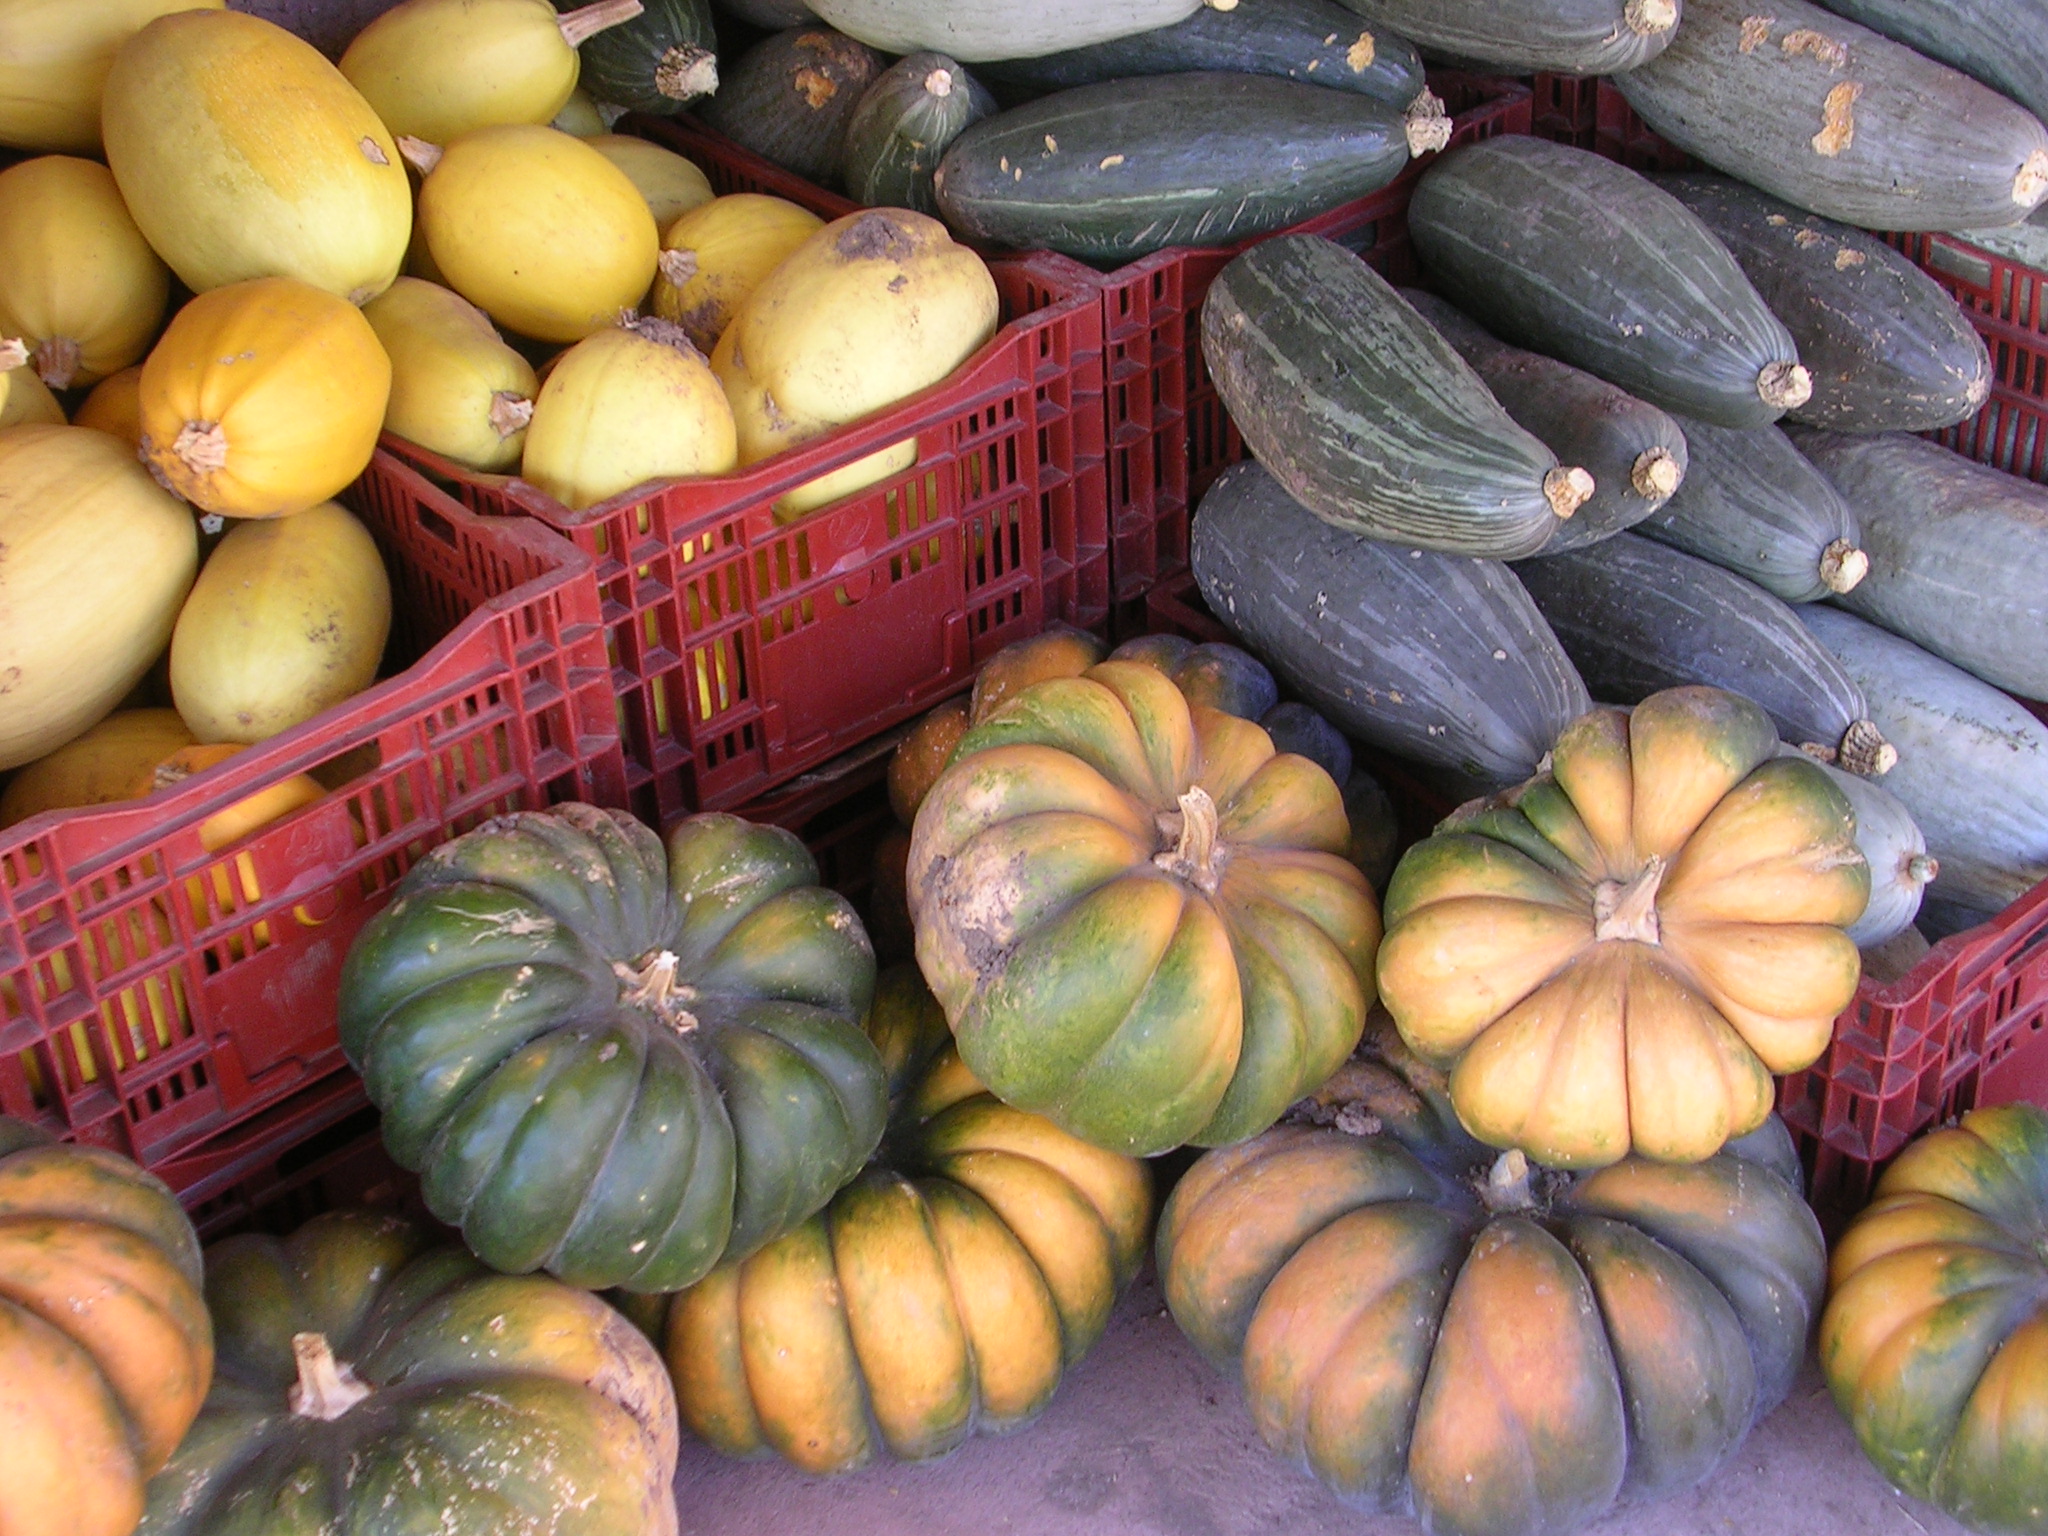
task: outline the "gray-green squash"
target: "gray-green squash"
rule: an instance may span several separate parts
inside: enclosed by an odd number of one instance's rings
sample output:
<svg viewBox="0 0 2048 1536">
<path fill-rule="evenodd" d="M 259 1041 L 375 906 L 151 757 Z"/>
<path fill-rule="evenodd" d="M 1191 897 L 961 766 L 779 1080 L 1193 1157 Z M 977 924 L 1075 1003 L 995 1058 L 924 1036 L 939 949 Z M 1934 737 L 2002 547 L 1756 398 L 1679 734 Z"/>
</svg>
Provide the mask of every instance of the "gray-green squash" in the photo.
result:
<svg viewBox="0 0 2048 1536">
<path fill-rule="evenodd" d="M 1738 573 L 1789 604 L 1811 602 L 1852 590 L 1868 570 L 1855 511 L 1776 426 L 1735 431 L 1681 418 L 1690 452 L 1688 479 L 1675 496 L 1638 526 L 1637 532 Z"/>
<path fill-rule="evenodd" d="M 2048 120 L 2048 34 L 2042 26 L 2048 15 L 2039 0 L 1825 0 L 1828 9 L 1952 67 L 1998 91 L 2037 116 Z"/>
<path fill-rule="evenodd" d="M 1745 0 L 1688 0 L 1685 24 L 1668 50 L 1614 81 L 1634 109 L 1657 134 L 1715 168 L 1809 211 L 1853 225 L 1885 230 L 1944 230 L 2000 227 L 2021 222 L 2048 197 L 2048 130 L 2030 112 L 1962 74 L 1805 0 L 1776 0 L 1767 8 Z"/>
<path fill-rule="evenodd" d="M 1683 484 L 1689 463 L 1686 437 L 1669 414 L 1578 368 L 1499 341 L 1444 300 L 1419 290 L 1400 291 L 1472 367 L 1510 417 L 1550 447 L 1562 463 L 1584 467 L 1596 483 L 1592 497 L 1555 526 L 1543 552 L 1554 553 L 1595 543 L 1638 523 L 1664 505 Z"/>
<path fill-rule="evenodd" d="M 1194 522 L 1190 563 L 1210 610 L 1271 666 L 1286 686 L 1355 740 L 1448 772 L 1467 790 L 1496 790 L 1530 777 L 1562 728 L 1592 706 L 1585 686 L 1532 601 L 1505 565 L 1360 537 L 1312 517 L 1259 464 L 1247 462 L 1226 470 L 1204 497 Z"/>
<path fill-rule="evenodd" d="M 901 206 L 936 216 L 938 209 L 932 178 L 947 149 L 962 132 L 997 111 L 994 99 L 961 65 L 940 53 L 922 52 L 904 57 L 882 72 L 862 95 L 845 134 L 842 173 L 847 194 L 865 206 Z"/>
<path fill-rule="evenodd" d="M 1864 581 L 1838 599 L 1841 605 L 1993 684 L 2030 699 L 2048 696 L 2048 489 L 1973 461 L 1925 439 L 1898 433 L 1866 438 L 1797 428 L 1791 439 L 1857 509 L 1871 569 Z"/>
<path fill-rule="evenodd" d="M 1699 683 L 1740 693 L 1765 710 L 1785 740 L 1855 773 L 1884 774 L 1899 757 L 1872 722 L 1864 697 L 1840 663 L 1799 625 L 1790 606 L 1732 572 L 1635 534 L 1622 534 L 1594 548 L 1531 560 L 1514 568 L 1594 695 L 1605 702 L 1630 705 L 1666 688 Z"/>
<path fill-rule="evenodd" d="M 1032 0 L 1023 6 L 1008 0 L 807 0 L 815 12 L 842 31 L 888 53 L 901 55 L 935 49 L 968 63 L 1051 53 L 1169 25 L 1190 15 L 1204 0 Z M 1205 0 L 1226 8 L 1234 0 Z"/>
<path fill-rule="evenodd" d="M 1551 72 L 1573 75 L 1604 75 L 1635 67 L 1665 49 L 1681 23 L 1682 0 L 1496 0 L 1344 0 L 1348 7 L 1374 24 L 1411 38 L 1430 51 L 1511 74 Z"/>
<path fill-rule="evenodd" d="M 1807 400 L 1811 386 L 1792 339 L 1724 247 L 1688 209 L 1638 173 L 1591 152 L 1526 136 L 1504 136 L 1464 146 L 1442 157 L 1422 176 L 1409 210 L 1409 229 L 1430 285 L 1499 338 L 1581 367 L 1667 410 L 1736 429 L 1765 425 Z"/>
<path fill-rule="evenodd" d="M 640 15 L 593 35 L 580 45 L 579 84 L 598 100 L 641 113 L 671 116 L 691 101 L 718 90 L 715 25 L 708 0 L 643 0 Z M 558 11 L 572 11 L 588 0 L 556 0 Z"/>
<path fill-rule="evenodd" d="M 1252 247 L 1223 268 L 1206 296 L 1201 319 L 1203 353 L 1216 388 L 1248 446 L 1290 495 L 1320 518 L 1352 532 L 1456 554 L 1511 560 L 1536 552 L 1597 489 L 1582 466 L 1563 466 L 1548 446 L 1513 420 L 1456 350 L 1383 278 L 1342 247 L 1316 236 L 1283 236 Z"/>
<path fill-rule="evenodd" d="M 1867 699 L 1873 720 L 1899 750 L 1899 763 L 1884 783 L 1916 820 L 1941 868 L 1936 890 L 1942 902 L 1988 912 L 2000 910 L 2048 876 L 2048 728 L 2005 694 L 1904 639 L 1830 605 L 1809 605 L 1793 609 L 1796 619 L 1836 656 Z"/>
<path fill-rule="evenodd" d="M 1694 212 L 1727 247 L 1755 287 L 1793 336 L 1814 385 L 1811 399 L 1787 413 L 1791 421 L 1848 432 L 1925 431 L 1956 424 L 1974 414 L 1990 392 L 1991 366 L 1985 342 L 1946 290 L 1882 240 L 1716 174 L 1658 177 L 1657 184 Z"/>
<path fill-rule="evenodd" d="M 696 110 L 705 123 L 754 153 L 810 181 L 829 186 L 838 184 L 844 158 L 847 128 L 864 92 L 885 67 L 880 56 L 861 43 L 822 26 L 792 28 L 760 41 L 725 69 L 719 92 Z"/>
<path fill-rule="evenodd" d="M 1870 898 L 1863 916 L 1845 931 L 1860 949 L 1869 950 L 1891 939 L 1913 924 L 1926 891 L 1939 874 L 1939 862 L 1928 853 L 1925 837 L 1902 802 L 1878 781 L 1822 762 L 1821 767 L 1849 801 L 1855 813 L 1857 846 L 1870 868 Z M 1789 744 L 1781 744 L 1781 754 L 1808 756 Z"/>
</svg>

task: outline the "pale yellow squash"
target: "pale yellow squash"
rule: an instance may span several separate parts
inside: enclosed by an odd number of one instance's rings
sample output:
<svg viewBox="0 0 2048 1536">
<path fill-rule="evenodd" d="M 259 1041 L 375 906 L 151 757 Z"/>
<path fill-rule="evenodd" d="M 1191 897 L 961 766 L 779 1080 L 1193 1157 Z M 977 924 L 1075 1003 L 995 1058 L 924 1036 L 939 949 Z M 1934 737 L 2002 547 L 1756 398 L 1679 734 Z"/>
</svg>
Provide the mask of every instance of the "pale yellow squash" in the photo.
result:
<svg viewBox="0 0 2048 1536">
<path fill-rule="evenodd" d="M 108 376 L 96 385 L 74 415 L 72 424 L 108 433 L 129 444 L 131 448 L 139 448 L 142 432 L 140 417 L 139 388 L 142 369 L 139 363 Z"/>
<path fill-rule="evenodd" d="M 743 464 L 756 464 L 835 430 L 835 423 L 791 416 L 778 410 L 763 387 L 738 363 L 731 329 L 712 354 L 711 366 L 726 393 L 733 415 Z M 773 509 L 780 520 L 790 520 L 872 485 L 916 464 L 916 440 L 910 439 L 879 451 L 805 484 L 775 501 Z"/>
<path fill-rule="evenodd" d="M 765 194 L 739 193 L 713 199 L 666 224 L 651 303 L 656 315 L 682 326 L 695 345 L 708 353 L 716 345 L 739 306 L 769 274 L 824 225 L 824 221 L 790 201 Z"/>
<path fill-rule="evenodd" d="M 496 322 L 521 335 L 566 344 L 615 323 L 624 312 L 637 309 L 653 278 L 660 241 L 646 203 L 630 179 L 586 143 L 550 127 L 517 125 L 482 129 L 441 148 L 407 140 L 408 156 L 425 171 L 418 204 L 430 256 L 449 286 L 484 309 Z"/>
<path fill-rule="evenodd" d="M 35 761 L 84 732 L 111 711 L 145 673 L 167 643 L 197 567 L 197 532 L 189 510 L 155 483 L 129 450 L 106 433 L 65 426 L 29 425 L 0 431 L 0 622 L 0 769 Z"/>
<path fill-rule="evenodd" d="M 486 314 L 458 294 L 437 284 L 403 276 L 363 310 L 392 364 L 392 384 L 383 427 L 396 435 L 477 470 L 492 472 L 517 470 L 538 384 L 531 364 L 505 344 Z"/>
<path fill-rule="evenodd" d="M 139 387 L 143 458 L 171 489 L 208 512 L 239 518 L 265 518 L 302 511 L 348 486 L 370 462 L 391 389 L 391 366 L 370 324 L 356 307 L 321 289 L 287 278 L 266 278 L 217 289 L 193 299 L 177 316 L 145 363 Z"/>
<path fill-rule="evenodd" d="M 573 510 L 587 507 L 639 484 L 660 479 L 728 473 L 738 465 L 733 417 L 721 387 L 704 360 L 680 333 L 660 320 L 646 319 L 591 335 L 557 359 L 536 401 L 525 447 L 521 476 Z"/>
<path fill-rule="evenodd" d="M 939 222 L 908 210 L 889 208 L 851 214 L 817 231 L 766 276 L 737 309 L 714 354 L 714 366 L 733 406 L 742 465 L 758 463 L 798 443 L 875 414 L 945 379 L 994 334 L 999 318 L 998 295 L 986 266 L 974 252 L 954 243 Z M 906 440 L 807 484 L 775 503 L 779 516 L 797 517 L 915 464 L 915 442 Z"/>
<path fill-rule="evenodd" d="M 29 160 L 0 173 L 0 335 L 24 339 L 43 382 L 55 389 L 92 384 L 140 359 L 157 332 L 168 299 L 169 273 L 134 223 L 109 170 L 96 162 L 56 154 Z"/>
<path fill-rule="evenodd" d="M 412 196 L 394 138 L 348 81 L 308 43 L 259 18 L 226 11 L 187 11 L 152 22 L 121 47 L 107 81 L 103 120 L 107 160 L 138 227 L 181 280 L 196 293 L 258 276 L 289 276 L 360 303 L 382 291 L 399 271 L 410 229 Z"/>
<path fill-rule="evenodd" d="M 292 516 L 235 525 L 211 555 L 180 614 L 171 643 L 170 683 L 177 709 L 199 741 L 252 743 L 284 731 L 363 690 L 373 682 L 391 623 L 390 585 L 373 539 L 343 507 L 328 501 Z"/>
<path fill-rule="evenodd" d="M 137 30 L 163 15 L 179 11 L 223 8 L 226 0 L 0 0 L 0 143 L 36 151 L 96 154 L 101 150 L 101 92 L 118 48 Z"/>
<path fill-rule="evenodd" d="M 0 429 L 25 424 L 64 425 L 65 417 L 61 405 L 29 364 L 29 351 L 26 343 L 17 338 L 0 338 Z"/>
<path fill-rule="evenodd" d="M 563 109 L 576 87 L 580 69 L 577 45 L 587 37 L 641 13 L 641 0 L 605 0 L 559 15 L 550 0 L 404 0 L 365 26 L 340 58 L 339 70 L 366 99 L 392 133 L 443 144 L 482 127 L 509 124 L 547 124 Z"/>
<path fill-rule="evenodd" d="M 682 215 L 711 201 L 715 195 L 706 174 L 688 159 L 647 140 L 627 135 L 607 133 L 585 140 L 631 180 L 644 198 L 658 229 L 667 229 Z"/>
<path fill-rule="evenodd" d="M 601 107 L 589 93 L 579 87 L 573 91 L 565 104 L 548 125 L 581 139 L 589 140 L 606 134 L 609 130 Z"/>
<path fill-rule="evenodd" d="M 0 828 L 48 810 L 94 806 L 130 798 L 136 779 L 180 749 L 192 745 L 193 737 L 176 710 L 167 708 L 117 710 L 73 740 L 16 772 L 0 794 Z"/>
</svg>

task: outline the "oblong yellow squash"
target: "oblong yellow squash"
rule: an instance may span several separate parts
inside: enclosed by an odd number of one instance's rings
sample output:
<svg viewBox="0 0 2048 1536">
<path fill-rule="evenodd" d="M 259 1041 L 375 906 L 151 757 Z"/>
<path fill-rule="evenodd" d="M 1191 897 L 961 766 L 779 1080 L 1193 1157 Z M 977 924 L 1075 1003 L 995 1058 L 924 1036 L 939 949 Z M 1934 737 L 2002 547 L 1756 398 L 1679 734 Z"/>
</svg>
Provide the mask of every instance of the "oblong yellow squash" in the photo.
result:
<svg viewBox="0 0 2048 1536">
<path fill-rule="evenodd" d="M 193 745 L 193 736 L 175 710 L 167 708 L 117 710 L 70 742 L 16 772 L 0 794 L 0 827 L 9 826 L 47 810 L 93 806 L 130 798 L 136 780 L 181 748 Z"/>
<path fill-rule="evenodd" d="M 74 415 L 72 424 L 108 433 L 137 449 L 141 440 L 139 387 L 142 369 L 138 364 L 109 375 L 96 385 Z"/>
<path fill-rule="evenodd" d="M 65 418 L 62 407 L 29 364 L 29 350 L 25 342 L 13 337 L 0 337 L 0 429 L 25 424 L 64 425 Z"/>
<path fill-rule="evenodd" d="M 653 479 L 726 473 L 738 466 L 734 423 L 723 391 L 702 357 L 674 327 L 652 319 L 597 332 L 557 358 L 535 404 L 523 456 L 522 476 L 570 508 L 580 509 Z"/>
<path fill-rule="evenodd" d="M 624 311 L 637 309 L 653 278 L 660 240 L 646 203 L 630 179 L 588 144 L 551 127 L 517 125 L 480 129 L 439 150 L 407 141 L 415 162 L 426 166 L 418 207 L 431 260 L 452 287 L 513 332 L 545 341 L 571 343 L 614 323 Z"/>
<path fill-rule="evenodd" d="M 548 124 L 567 104 L 580 76 L 578 42 L 641 11 L 639 0 L 605 0 L 559 15 L 550 0 L 404 0 L 362 29 L 338 62 L 341 72 L 367 100 L 392 133 L 443 143 L 479 128 L 507 124 Z"/>
<path fill-rule="evenodd" d="M 585 141 L 625 174 L 639 190 L 658 229 L 668 229 L 680 216 L 713 200 L 714 192 L 704 172 L 690 160 L 650 141 L 627 135 L 603 133 Z"/>
<path fill-rule="evenodd" d="M 822 227 L 825 221 L 795 204 L 771 195 L 743 193 L 712 199 L 663 226 L 665 230 L 651 302 L 656 315 L 682 326 L 695 345 L 708 354 L 718 342 L 737 309 L 765 277 Z"/>
<path fill-rule="evenodd" d="M 0 769 L 32 762 L 76 737 L 104 717 L 143 676 L 169 639 L 197 567 L 197 531 L 188 509 L 159 487 L 125 447 L 106 433 L 64 426 L 28 425 L 0 432 L 0 633 Z"/>
<path fill-rule="evenodd" d="M 391 361 L 392 383 L 383 426 L 399 436 L 480 471 L 512 471 L 519 463 L 538 385 L 532 365 L 506 344 L 483 312 L 447 287 L 403 275 L 362 310 Z"/>
<path fill-rule="evenodd" d="M 57 389 L 95 382 L 135 362 L 144 354 L 161 323 L 169 292 L 169 274 L 132 219 L 109 170 L 96 162 L 55 154 L 26 161 L 0 173 L 0 335 L 24 339 L 43 382 Z"/>
<path fill-rule="evenodd" d="M 180 279 L 196 292 L 263 276 L 287 275 L 360 303 L 382 291 L 399 271 L 410 229 L 412 196 L 395 140 L 354 87 L 308 43 L 259 18 L 226 11 L 186 11 L 151 22 L 121 47 L 107 80 L 103 125 L 108 163 L 139 228 Z"/>
<path fill-rule="evenodd" d="M 37 151 L 97 154 L 101 146 L 101 92 L 118 48 L 138 30 L 160 16 L 179 11 L 223 8 L 226 0 L 0 0 L 0 143 Z"/>
<path fill-rule="evenodd" d="M 299 512 L 335 494 L 361 474 L 373 454 L 391 388 L 391 365 L 370 324 L 355 306 L 319 288 L 288 278 L 264 278 L 213 290 L 185 305 L 145 363 L 139 387 L 143 458 L 170 488 L 204 510 L 238 518 L 264 518 Z"/>
<path fill-rule="evenodd" d="M 210 557 L 178 618 L 171 644 L 170 682 L 177 709 L 199 742 L 257 742 L 292 727 L 359 692 L 373 682 L 390 627 L 390 585 L 373 539 L 344 507 L 327 502 L 290 516 L 234 525 Z"/>
<path fill-rule="evenodd" d="M 579 87 L 571 92 L 569 99 L 550 122 L 550 126 L 578 138 L 588 140 L 605 134 L 609 129 L 599 105 L 589 93 Z"/>
</svg>

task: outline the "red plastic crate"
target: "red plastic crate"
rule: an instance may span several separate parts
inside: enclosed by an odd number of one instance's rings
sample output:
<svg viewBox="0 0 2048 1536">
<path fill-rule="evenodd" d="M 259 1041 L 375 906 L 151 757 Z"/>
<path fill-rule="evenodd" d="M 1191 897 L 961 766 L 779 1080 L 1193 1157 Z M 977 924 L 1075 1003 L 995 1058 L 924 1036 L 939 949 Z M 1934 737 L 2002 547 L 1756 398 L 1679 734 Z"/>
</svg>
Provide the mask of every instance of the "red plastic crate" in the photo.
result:
<svg viewBox="0 0 2048 1536">
<path fill-rule="evenodd" d="M 1864 1205 L 1878 1173 L 1915 1135 L 1977 1107 L 2020 1100 L 2048 1107 L 2048 883 L 2043 883 L 1990 923 L 1938 943 L 1907 975 L 1888 985 L 1865 978 L 1852 1005 L 1838 1019 L 1831 1045 L 1813 1067 L 1779 1080 L 1779 1111 L 1793 1132 L 1809 1175 L 1810 1199 L 1831 1229 Z M 1203 641 L 1234 641 L 1231 632 L 1211 615 L 1191 577 L 1183 576 L 1147 594 L 1148 627 Z M 1422 838 L 1452 806 L 1396 760 L 1361 752 L 1360 762 L 1382 779 L 1401 816 L 1403 845 Z"/>
<path fill-rule="evenodd" d="M 384 443 L 480 512 L 528 514 L 559 531 L 596 560 L 633 808 L 652 823 L 688 810 L 737 807 L 960 690 L 986 656 L 1057 621 L 1098 630 L 1107 627 L 1108 563 L 1101 391 L 1101 306 L 1094 273 L 1062 257 L 1041 254 L 990 261 L 1007 320 L 1001 332 L 946 382 L 883 414 L 731 476 L 670 482 L 573 513 L 521 480 L 473 473 L 387 435 Z M 768 190 L 833 216 L 852 206 L 681 120 L 641 124 L 643 133 L 697 161 L 720 191 Z M 774 500 L 822 474 L 914 436 L 917 466 L 787 525 L 772 513 Z"/>
<path fill-rule="evenodd" d="M 1201 355 L 1199 323 L 1201 303 L 1221 268 L 1256 239 L 1216 250 L 1176 248 L 1157 253 L 1103 277 L 1106 394 L 1113 601 L 1118 635 L 1142 632 L 1147 591 L 1187 566 L 1190 509 L 1221 470 L 1244 456 L 1244 447 L 1209 381 Z M 1320 234 L 1347 246 L 1395 282 L 1413 282 L 1416 270 L 1406 236 L 1405 211 L 1415 184 L 1435 155 L 1418 158 L 1388 187 L 1295 226 L 1286 232 Z M 1530 94 L 1521 83 L 1461 73 L 1431 72 L 1430 83 L 1452 114 L 1452 145 L 1530 129 Z"/>
<path fill-rule="evenodd" d="M 184 1190 L 208 1176 L 206 1148 L 220 1135 L 292 1099 L 343 1068 L 333 1012 L 336 978 L 349 941 L 407 867 L 434 844 L 496 813 L 571 799 L 622 804 L 625 781 L 591 560 L 531 521 L 478 518 L 383 454 L 342 498 L 374 532 L 392 578 L 395 625 L 387 662 L 404 669 L 324 714 L 144 802 L 45 813 L 0 832 L 0 1111 L 130 1156 Z M 201 824 L 259 789 L 307 772 L 332 790 L 322 799 L 214 854 L 201 846 Z"/>
</svg>

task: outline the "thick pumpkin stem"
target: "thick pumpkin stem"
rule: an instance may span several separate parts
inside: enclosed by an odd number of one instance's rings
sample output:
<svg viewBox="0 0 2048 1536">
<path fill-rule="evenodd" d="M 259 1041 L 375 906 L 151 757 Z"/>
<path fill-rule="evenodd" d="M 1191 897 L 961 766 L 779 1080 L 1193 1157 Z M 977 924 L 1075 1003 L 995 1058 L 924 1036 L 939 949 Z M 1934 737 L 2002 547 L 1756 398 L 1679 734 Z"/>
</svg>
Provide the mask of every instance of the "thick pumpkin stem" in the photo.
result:
<svg viewBox="0 0 2048 1536">
<path fill-rule="evenodd" d="M 1652 855 L 1635 878 L 1627 882 L 1604 881 L 1594 891 L 1595 940 L 1625 940 L 1657 945 L 1661 938 L 1655 899 L 1667 866 L 1663 857 Z"/>
<path fill-rule="evenodd" d="M 950 70 L 941 67 L 933 69 L 926 77 L 923 83 L 923 88 L 927 94 L 939 99 L 949 98 L 954 88 L 954 79 Z"/>
<path fill-rule="evenodd" d="M 1481 1193 L 1488 1209 L 1494 1212 L 1526 1210 L 1534 1208 L 1538 1202 L 1532 1186 L 1532 1171 L 1526 1155 L 1517 1148 L 1500 1154 L 1490 1169 Z"/>
<path fill-rule="evenodd" d="M 1629 29 L 1641 37 L 1671 30 L 1678 20 L 1678 10 L 1674 0 L 1628 0 L 1624 10 L 1624 20 Z"/>
<path fill-rule="evenodd" d="M 1581 467 L 1555 468 L 1547 473 L 1543 483 L 1544 494 L 1555 515 L 1561 519 L 1569 519 L 1594 493 L 1597 484 L 1591 474 Z"/>
<path fill-rule="evenodd" d="M 1683 471 L 1675 456 L 1664 447 L 1654 447 L 1646 451 L 1636 459 L 1631 469 L 1631 484 L 1638 494 L 1647 499 L 1667 499 L 1677 491 L 1683 479 Z"/>
<path fill-rule="evenodd" d="M 719 83 L 716 55 L 713 51 L 694 45 L 669 47 L 656 68 L 654 79 L 657 92 L 680 103 L 716 93 Z"/>
<path fill-rule="evenodd" d="M 400 135 L 397 142 L 402 158 L 424 178 L 432 173 L 438 165 L 444 152 L 441 146 L 410 135 Z"/>
<path fill-rule="evenodd" d="M 1823 551 L 1819 566 L 1819 574 L 1824 585 L 1833 593 L 1843 594 L 1855 588 L 1868 573 L 1869 561 L 1867 554 L 1846 539 L 1835 539 Z"/>
<path fill-rule="evenodd" d="M 206 421 L 186 421 L 171 445 L 173 454 L 194 474 L 203 475 L 218 472 L 227 464 L 229 447 L 227 438 L 219 423 Z"/>
<path fill-rule="evenodd" d="M 52 389 L 64 389 L 70 387 L 76 375 L 80 361 L 80 347 L 76 341 L 68 338 L 50 338 L 42 342 L 35 350 L 34 357 L 36 368 L 44 383 Z"/>
<path fill-rule="evenodd" d="M 501 439 L 509 439 L 528 427 L 533 413 L 533 401 L 528 398 L 509 391 L 496 391 L 493 395 L 488 417 L 490 426 Z"/>
<path fill-rule="evenodd" d="M 1760 398 L 1768 405 L 1781 411 L 1795 409 L 1809 401 L 1812 393 L 1811 375 L 1806 368 L 1796 363 L 1775 362 L 1766 366 L 1758 375 L 1757 388 Z"/>
<path fill-rule="evenodd" d="M 1868 777 L 1881 776 L 1897 765 L 1898 750 L 1884 738 L 1873 721 L 1860 719 L 1851 723 L 1844 735 L 1837 753 L 1836 764 L 1845 771 Z"/>
<path fill-rule="evenodd" d="M 1155 854 L 1154 865 L 1210 894 L 1215 891 L 1220 875 L 1217 854 L 1218 811 L 1213 800 L 1201 786 L 1192 786 L 1179 797 L 1179 811 L 1161 816 L 1162 831 L 1177 838 L 1175 846 Z"/>
<path fill-rule="evenodd" d="M 696 1029 L 699 1021 L 683 1005 L 696 995 L 693 988 L 677 984 L 675 979 L 680 959 L 665 948 L 644 958 L 639 968 L 616 962 L 612 968 L 622 982 L 621 1003 L 643 1007 L 655 1013 L 680 1034 Z"/>
<path fill-rule="evenodd" d="M 2048 152 L 2034 150 L 2028 157 L 2016 175 L 2012 191 L 2013 202 L 2021 206 L 2032 207 L 2041 201 L 2044 193 L 2048 193 Z"/>
<path fill-rule="evenodd" d="M 587 5 L 558 17 L 558 26 L 565 42 L 573 48 L 601 32 L 640 16 L 644 10 L 643 0 L 599 0 L 593 4 Z"/>
<path fill-rule="evenodd" d="M 350 1366 L 336 1361 L 326 1337 L 320 1333 L 296 1333 L 291 1341 L 299 1378 L 288 1393 L 288 1404 L 293 1414 L 326 1422 L 335 1421 L 372 1394 L 372 1389 L 358 1379 Z"/>
<path fill-rule="evenodd" d="M 1412 156 L 1444 150 L 1449 143 L 1453 127 L 1442 99 L 1426 88 L 1414 100 L 1404 114 L 1404 135 Z"/>
</svg>

